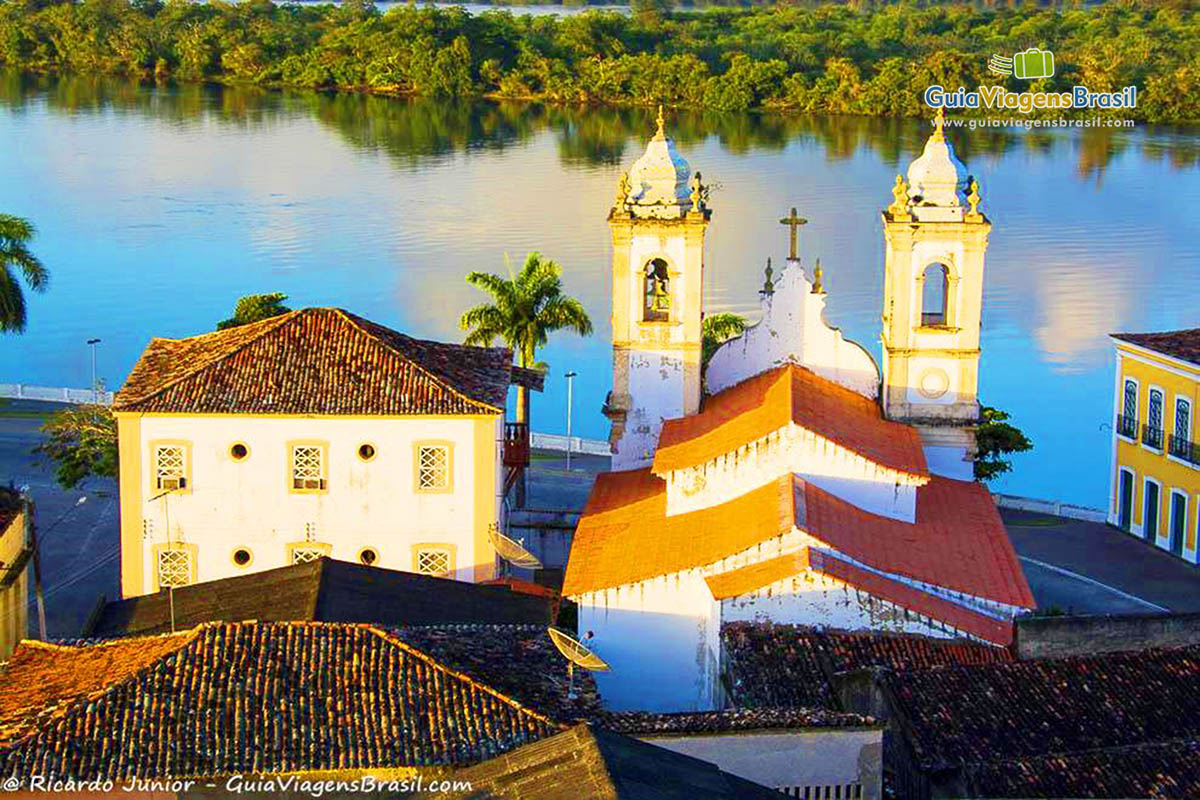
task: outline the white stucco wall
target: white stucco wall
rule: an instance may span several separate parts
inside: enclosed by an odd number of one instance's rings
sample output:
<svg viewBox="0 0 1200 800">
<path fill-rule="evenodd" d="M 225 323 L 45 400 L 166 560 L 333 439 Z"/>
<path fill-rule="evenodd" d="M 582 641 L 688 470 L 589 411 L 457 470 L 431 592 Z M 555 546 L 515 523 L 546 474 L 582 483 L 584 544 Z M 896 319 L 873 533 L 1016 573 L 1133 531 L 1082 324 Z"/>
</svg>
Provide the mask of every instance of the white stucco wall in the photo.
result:
<svg viewBox="0 0 1200 800">
<path fill-rule="evenodd" d="M 722 622 L 746 621 L 819 626 L 847 630 L 870 630 L 897 633 L 914 633 L 947 638 L 957 636 L 954 631 L 930 624 L 928 620 L 911 613 L 906 615 L 904 610 L 890 603 L 860 591 L 838 580 L 812 572 L 782 580 L 746 595 L 721 601 Z"/>
<path fill-rule="evenodd" d="M 627 361 L 631 407 L 627 415 L 624 430 L 612 458 L 612 470 L 617 471 L 644 467 L 652 461 L 664 420 L 685 416 L 685 361 L 675 353 L 641 350 L 626 350 L 622 355 Z"/>
<path fill-rule="evenodd" d="M 492 552 L 476 553 L 476 457 L 496 460 L 497 485 L 490 488 L 489 523 L 500 513 L 501 448 L 494 444 L 488 452 L 475 454 L 475 422 L 470 418 L 279 418 L 232 416 L 145 416 L 141 423 L 145 587 L 152 587 L 152 545 L 167 541 L 168 525 L 173 540 L 197 545 L 197 580 L 209 580 L 287 565 L 287 543 L 305 541 L 308 530 L 313 540 L 331 543 L 333 558 L 357 562 L 360 549 L 370 546 L 378 552 L 377 566 L 412 571 L 414 543 L 446 543 L 455 547 L 456 578 L 473 581 L 475 562 L 493 563 Z M 191 464 L 188 491 L 154 500 L 152 444 L 159 440 L 189 443 Z M 290 445 L 295 439 L 328 443 L 327 492 L 310 494 L 291 493 Z M 418 442 L 451 444 L 452 491 L 442 493 L 415 492 L 415 449 Z M 243 568 L 232 563 L 232 552 L 241 546 L 253 552 L 253 562 Z M 236 441 L 248 445 L 249 457 L 235 461 L 229 451 Z M 362 443 L 373 444 L 376 456 L 366 463 L 357 456 Z M 501 421 L 497 415 L 492 442 L 502 439 Z"/>
<path fill-rule="evenodd" d="M 969 481 L 974 480 L 974 462 L 967 459 L 967 447 L 945 446 L 924 446 L 923 450 L 929 470 L 935 474 L 958 480 Z"/>
<path fill-rule="evenodd" d="M 717 350 L 708 364 L 705 381 L 708 393 L 715 393 L 763 372 L 788 363 L 799 364 L 826 378 L 873 399 L 878 396 L 880 376 L 878 368 L 867 351 L 854 342 L 845 340 L 838 329 L 828 325 L 824 318 L 826 294 L 814 293 L 799 261 L 789 259 L 775 281 L 773 294 L 763 296 L 761 321 Z"/>
<path fill-rule="evenodd" d="M 882 467 L 813 432 L 790 423 L 786 427 L 744 447 L 699 466 L 667 473 L 667 514 L 674 515 L 719 505 L 790 473 L 798 474 L 804 479 L 868 512 L 910 522 L 915 519 L 916 490 L 926 479 Z"/>
<path fill-rule="evenodd" d="M 595 634 L 589 645 L 609 664 L 612 671 L 594 674 L 604 707 L 611 710 L 688 711 L 709 710 L 718 706 L 719 632 L 717 605 L 698 571 L 694 570 L 633 585 L 591 593 L 576 599 L 579 604 L 578 631 L 584 636 L 589 630 Z"/>
<path fill-rule="evenodd" d="M 685 736 L 639 736 L 643 741 L 715 764 L 723 771 L 769 787 L 783 790 L 806 787 L 844 786 L 855 783 L 862 785 L 863 799 L 872 800 L 882 795 L 882 730 L 858 728 L 787 731 L 743 732 Z"/>
</svg>

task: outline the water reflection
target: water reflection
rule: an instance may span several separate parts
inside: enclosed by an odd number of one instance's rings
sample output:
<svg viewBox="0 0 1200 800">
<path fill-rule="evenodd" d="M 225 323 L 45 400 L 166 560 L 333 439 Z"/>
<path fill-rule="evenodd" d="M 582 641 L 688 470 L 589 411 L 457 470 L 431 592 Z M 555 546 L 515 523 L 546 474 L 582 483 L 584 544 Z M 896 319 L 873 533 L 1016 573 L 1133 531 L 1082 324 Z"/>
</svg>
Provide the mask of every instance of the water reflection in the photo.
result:
<svg viewBox="0 0 1200 800">
<path fill-rule="evenodd" d="M 101 336 L 100 373 L 118 385 L 150 335 L 181 336 L 211 329 L 241 293 L 285 291 L 294 305 L 339 305 L 417 335 L 457 340 L 456 316 L 481 298 L 462 279 L 470 269 L 503 270 L 505 254 L 517 261 L 534 248 L 566 265 L 566 287 L 581 298 L 597 326 L 592 339 L 556 335 L 543 355 L 555 373 L 533 405 L 540 428 L 561 431 L 566 416 L 562 370 L 577 370 L 575 429 L 588 437 L 607 433 L 597 405 L 609 387 L 609 236 L 605 216 L 618 175 L 640 153 L 655 124 L 648 109 L 563 108 L 513 103 L 443 103 L 372 96 L 0 74 L 0 209 L 32 218 L 42 230 L 37 249 L 54 273 L 50 292 L 31 297 L 29 334 L 0 338 L 0 379 L 84 386 L 91 369 L 85 339 Z M 1200 203 L 1199 137 L 1184 129 L 982 130 L 950 134 L 982 186 L 985 210 L 996 222 L 988 255 L 981 388 L 985 401 L 1009 410 L 1034 439 L 1037 448 L 998 489 L 1095 505 L 1103 502 L 1111 395 L 1108 331 L 1195 326 L 1200 263 L 1193 216 Z M 892 180 L 922 146 L 929 129 L 917 121 L 871 118 L 671 113 L 670 128 L 686 158 L 716 184 L 705 275 L 707 308 L 756 314 L 764 260 L 782 257 L 787 239 L 777 220 L 792 205 L 812 221 L 801 234 L 804 260 L 823 259 L 830 322 L 877 354 L 883 261 L 878 212 L 890 199 Z"/>
</svg>

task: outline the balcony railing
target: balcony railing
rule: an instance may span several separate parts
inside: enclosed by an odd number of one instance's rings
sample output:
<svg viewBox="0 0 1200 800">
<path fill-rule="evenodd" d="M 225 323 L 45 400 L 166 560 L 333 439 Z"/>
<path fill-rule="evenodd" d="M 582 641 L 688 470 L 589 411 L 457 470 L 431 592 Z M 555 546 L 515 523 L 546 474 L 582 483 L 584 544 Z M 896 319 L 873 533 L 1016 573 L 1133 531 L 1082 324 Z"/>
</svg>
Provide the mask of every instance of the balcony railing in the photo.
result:
<svg viewBox="0 0 1200 800">
<path fill-rule="evenodd" d="M 1200 444 L 1195 443 L 1185 438 L 1171 434 L 1168 440 L 1168 451 L 1170 455 L 1195 465 L 1200 465 Z"/>
<path fill-rule="evenodd" d="M 1126 416 L 1118 414 L 1116 422 L 1117 433 L 1126 438 L 1136 440 L 1137 436 L 1138 424 L 1136 418 Z"/>
<path fill-rule="evenodd" d="M 1159 427 L 1152 427 L 1149 425 L 1143 425 L 1142 430 L 1142 443 L 1148 447 L 1162 451 L 1164 431 Z"/>
<path fill-rule="evenodd" d="M 505 423 L 504 430 L 504 451 L 503 458 L 505 466 L 527 466 L 530 462 L 530 437 L 528 423 Z"/>
</svg>

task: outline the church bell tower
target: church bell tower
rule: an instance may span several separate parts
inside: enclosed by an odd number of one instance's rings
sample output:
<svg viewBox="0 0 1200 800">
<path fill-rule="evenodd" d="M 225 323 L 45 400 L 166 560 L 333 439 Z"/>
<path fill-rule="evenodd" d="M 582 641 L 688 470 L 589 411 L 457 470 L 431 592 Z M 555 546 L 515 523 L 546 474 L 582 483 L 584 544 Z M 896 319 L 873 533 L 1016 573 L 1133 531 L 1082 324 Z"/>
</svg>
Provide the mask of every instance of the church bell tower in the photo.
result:
<svg viewBox="0 0 1200 800">
<path fill-rule="evenodd" d="M 700 400 L 701 317 L 703 285 L 704 239 L 711 213 L 705 204 L 707 191 L 666 134 L 660 106 L 657 131 L 644 153 L 619 182 L 616 199 L 608 219 L 612 237 L 613 292 L 612 296 L 613 386 L 603 410 L 611 422 L 612 469 L 619 470 L 638 468 L 651 463 L 663 420 L 696 413 Z"/>
<path fill-rule="evenodd" d="M 906 180 L 898 174 L 893 190 L 893 203 L 882 212 L 886 255 L 882 342 L 884 351 L 883 388 L 884 411 L 889 418 L 914 425 L 920 430 L 928 464 L 933 472 L 966 480 L 972 479 L 975 450 L 975 427 L 979 419 L 978 378 L 984 261 L 991 224 L 978 209 L 980 199 L 976 182 L 970 179 L 943 132 L 944 112 L 939 108 L 933 132 L 922 153 L 909 167 Z"/>
</svg>

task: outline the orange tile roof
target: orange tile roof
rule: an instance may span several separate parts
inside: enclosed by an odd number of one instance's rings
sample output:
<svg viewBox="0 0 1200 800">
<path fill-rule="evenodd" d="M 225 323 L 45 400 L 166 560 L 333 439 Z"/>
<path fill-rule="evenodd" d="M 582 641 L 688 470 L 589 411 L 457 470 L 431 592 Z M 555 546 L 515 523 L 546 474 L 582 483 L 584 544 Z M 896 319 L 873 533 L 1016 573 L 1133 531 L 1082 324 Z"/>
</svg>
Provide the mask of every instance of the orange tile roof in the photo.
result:
<svg viewBox="0 0 1200 800">
<path fill-rule="evenodd" d="M 874 569 L 994 601 L 1027 608 L 1034 607 L 1033 597 L 991 497 L 982 485 L 935 476 L 917 491 L 917 518 L 914 524 L 869 513 L 790 474 L 718 506 L 667 517 L 665 483 L 645 469 L 600 475 L 575 533 L 564 583 L 565 597 L 623 585 L 710 564 L 786 533 L 795 525 L 834 549 Z M 708 578 L 715 596 L 730 598 L 804 570 L 802 565 L 792 569 L 795 556 L 787 556 Z"/>
<path fill-rule="evenodd" d="M 916 524 L 871 514 L 809 483 L 805 485 L 804 529 L 833 548 L 879 570 L 999 602 L 1031 609 L 1036 605 L 1002 521 L 986 488 L 980 484 L 934 476 L 928 484 L 917 488 Z"/>
<path fill-rule="evenodd" d="M 1012 621 L 1000 620 L 971 610 L 957 603 L 935 596 L 910 585 L 883 576 L 824 553 L 812 552 L 811 557 L 813 570 L 846 583 L 862 591 L 906 609 L 932 618 L 957 629 L 998 645 L 1007 646 L 1013 642 L 1014 626 Z"/>
<path fill-rule="evenodd" d="M 190 631 L 185 633 L 115 641 L 80 647 L 44 643 L 32 640 L 21 642 L 0 674 L 0 747 L 21 738 L 43 722 L 59 717 L 77 701 L 102 693 L 191 642 L 196 634 Z"/>
<path fill-rule="evenodd" d="M 187 413 L 308 414 L 326 415 L 489 414 L 503 412 L 511 375 L 511 353 L 506 349 L 469 347 L 415 339 L 336 308 L 307 308 L 239 327 L 182 339 L 152 339 L 113 402 L 116 411 Z"/>
<path fill-rule="evenodd" d="M 788 365 L 761 374 L 707 398 L 698 414 L 664 422 L 652 468 L 656 474 L 697 466 L 768 435 L 791 422 L 828 439 L 881 466 L 923 477 L 929 475 L 917 429 L 885 419 L 877 402 L 801 367 Z"/>
<path fill-rule="evenodd" d="M 707 577 L 706 582 L 714 598 L 720 600 L 739 596 L 806 571 L 810 566 L 808 548 L 802 548 L 796 551 L 774 558 L 759 562 L 737 569 Z"/>
<path fill-rule="evenodd" d="M 647 469 L 599 474 L 574 536 L 563 586 L 564 596 L 619 586 L 706 565 L 790 531 L 794 520 L 793 486 L 789 475 L 720 505 L 688 513 L 666 517 L 666 483 Z"/>
</svg>

